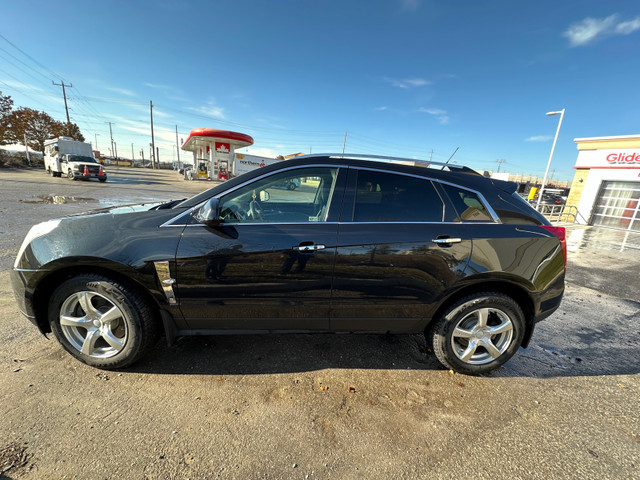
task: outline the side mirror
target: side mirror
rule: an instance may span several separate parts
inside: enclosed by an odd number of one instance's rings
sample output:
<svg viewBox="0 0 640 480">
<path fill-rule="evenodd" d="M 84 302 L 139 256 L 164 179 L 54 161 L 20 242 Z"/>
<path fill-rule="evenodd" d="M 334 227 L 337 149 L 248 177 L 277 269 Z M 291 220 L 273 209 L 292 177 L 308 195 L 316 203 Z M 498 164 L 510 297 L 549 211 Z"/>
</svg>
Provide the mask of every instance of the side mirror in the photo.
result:
<svg viewBox="0 0 640 480">
<path fill-rule="evenodd" d="M 265 202 L 269 201 L 270 197 L 270 193 L 265 190 L 261 191 L 260 190 L 259 197 L 261 202 Z"/>
<path fill-rule="evenodd" d="M 219 225 L 224 222 L 220 219 L 218 211 L 219 209 L 219 198 L 211 198 L 198 210 L 194 218 L 199 222 L 208 226 L 213 227 L 219 226 Z"/>
</svg>

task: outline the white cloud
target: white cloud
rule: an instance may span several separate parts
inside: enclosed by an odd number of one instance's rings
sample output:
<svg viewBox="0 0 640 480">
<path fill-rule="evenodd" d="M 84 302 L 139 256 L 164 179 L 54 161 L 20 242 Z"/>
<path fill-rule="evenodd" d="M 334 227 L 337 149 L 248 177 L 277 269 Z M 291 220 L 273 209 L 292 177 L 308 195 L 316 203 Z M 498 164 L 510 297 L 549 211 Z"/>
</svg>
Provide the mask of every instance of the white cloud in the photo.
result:
<svg viewBox="0 0 640 480">
<path fill-rule="evenodd" d="M 383 79 L 389 83 L 393 86 L 405 89 L 430 85 L 433 83 L 429 81 L 421 78 L 396 79 L 388 78 Z"/>
<path fill-rule="evenodd" d="M 386 106 L 380 106 L 382 107 L 377 107 L 373 110 L 378 111 L 384 111 L 388 109 L 388 107 Z"/>
<path fill-rule="evenodd" d="M 420 112 L 426 113 L 430 115 L 435 116 L 440 124 L 445 125 L 449 123 L 450 119 L 445 110 L 432 108 L 424 108 L 424 107 L 419 109 Z"/>
<path fill-rule="evenodd" d="M 637 17 L 629 21 L 619 23 L 616 27 L 615 32 L 619 34 L 627 35 L 639 29 L 640 29 L 640 17 Z"/>
<path fill-rule="evenodd" d="M 632 33 L 637 30 L 640 30 L 640 17 L 625 21 L 619 22 L 619 14 L 613 14 L 605 18 L 600 19 L 588 17 L 579 22 L 572 24 L 563 34 L 569 41 L 571 47 L 583 46 L 594 42 L 602 38 L 613 35 L 627 35 Z"/>
<path fill-rule="evenodd" d="M 214 105 L 210 104 L 209 105 L 197 107 L 189 107 L 187 109 L 206 116 L 221 119 L 225 119 L 224 110 L 222 107 L 218 107 Z"/>
<path fill-rule="evenodd" d="M 546 142 L 552 140 L 553 137 L 548 135 L 541 135 L 539 136 L 532 136 L 525 139 L 525 141 L 530 142 Z"/>
<path fill-rule="evenodd" d="M 399 2 L 401 7 L 401 11 L 413 11 L 417 10 L 420 6 L 420 0 L 399 0 Z"/>
<path fill-rule="evenodd" d="M 104 88 L 115 93 L 126 96 L 133 97 L 137 96 L 136 93 L 130 90 L 123 88 L 111 86 L 105 86 Z"/>
<path fill-rule="evenodd" d="M 156 89 L 169 90 L 173 89 L 173 87 L 167 85 L 159 84 L 155 84 L 146 82 L 142 84 L 147 87 Z"/>
</svg>

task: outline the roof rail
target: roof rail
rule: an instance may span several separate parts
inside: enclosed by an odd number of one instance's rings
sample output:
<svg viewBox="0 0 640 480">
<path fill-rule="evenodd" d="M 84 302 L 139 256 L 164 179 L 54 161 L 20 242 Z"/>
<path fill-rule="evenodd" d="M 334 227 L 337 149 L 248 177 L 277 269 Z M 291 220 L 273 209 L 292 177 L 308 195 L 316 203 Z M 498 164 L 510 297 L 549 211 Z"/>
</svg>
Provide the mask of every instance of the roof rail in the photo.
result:
<svg viewBox="0 0 640 480">
<path fill-rule="evenodd" d="M 336 158 L 359 159 L 387 163 L 399 164 L 429 168 L 440 167 L 449 169 L 449 171 L 454 171 L 479 175 L 479 173 L 468 167 L 459 165 L 420 159 L 411 159 L 398 157 L 365 154 L 341 153 L 319 153 L 317 154 L 311 154 L 295 157 L 296 159 L 325 157 Z"/>
</svg>

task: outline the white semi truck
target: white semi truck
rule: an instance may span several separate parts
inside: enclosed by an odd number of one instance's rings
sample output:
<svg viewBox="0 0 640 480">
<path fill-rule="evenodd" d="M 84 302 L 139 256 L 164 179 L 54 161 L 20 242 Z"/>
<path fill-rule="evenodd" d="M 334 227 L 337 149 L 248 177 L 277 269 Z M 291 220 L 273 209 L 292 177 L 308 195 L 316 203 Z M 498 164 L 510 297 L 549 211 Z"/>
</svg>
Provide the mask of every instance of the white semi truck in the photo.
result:
<svg viewBox="0 0 640 480">
<path fill-rule="evenodd" d="M 102 165 L 94 158 L 92 149 L 90 144 L 74 140 L 69 137 L 59 137 L 45 141 L 44 169 L 53 176 L 58 177 L 65 176 L 71 180 L 96 178 L 101 182 L 107 181 L 107 174 Z"/>
</svg>

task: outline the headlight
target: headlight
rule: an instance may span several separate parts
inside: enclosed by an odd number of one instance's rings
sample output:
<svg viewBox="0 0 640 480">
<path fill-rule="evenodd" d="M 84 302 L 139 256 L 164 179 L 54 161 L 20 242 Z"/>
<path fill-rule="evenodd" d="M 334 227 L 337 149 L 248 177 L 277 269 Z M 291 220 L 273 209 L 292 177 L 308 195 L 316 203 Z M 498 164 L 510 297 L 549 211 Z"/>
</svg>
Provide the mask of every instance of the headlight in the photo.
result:
<svg viewBox="0 0 640 480">
<path fill-rule="evenodd" d="M 20 248 L 14 264 L 14 268 L 18 268 L 19 263 L 22 256 L 28 245 L 35 239 L 42 236 L 47 234 L 55 229 L 59 224 L 61 220 L 60 219 L 56 219 L 37 224 L 32 227 L 31 228 L 25 237 Z"/>
</svg>

